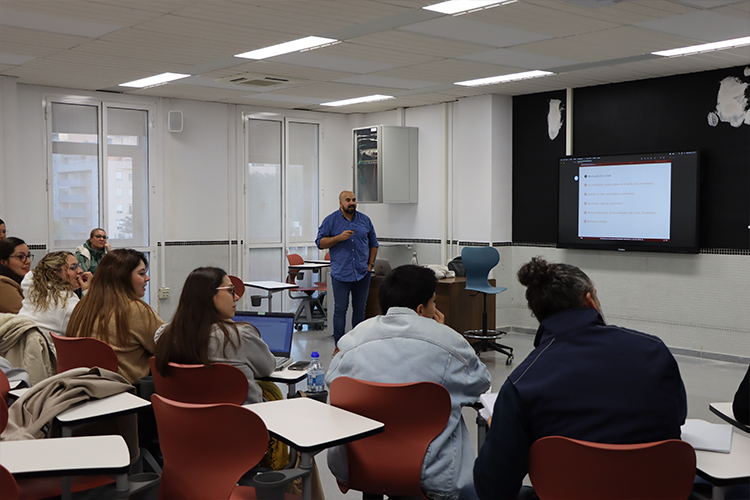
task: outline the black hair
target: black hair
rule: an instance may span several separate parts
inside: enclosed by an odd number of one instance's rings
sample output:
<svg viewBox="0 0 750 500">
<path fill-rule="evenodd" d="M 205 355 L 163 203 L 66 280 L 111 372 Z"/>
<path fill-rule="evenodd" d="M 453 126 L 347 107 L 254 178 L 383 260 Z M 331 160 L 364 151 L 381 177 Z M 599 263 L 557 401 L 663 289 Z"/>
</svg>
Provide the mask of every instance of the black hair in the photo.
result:
<svg viewBox="0 0 750 500">
<path fill-rule="evenodd" d="M 386 314 L 390 307 L 407 307 L 416 311 L 419 305 L 426 305 L 435 293 L 437 282 L 434 272 L 430 269 L 411 265 L 402 265 L 391 271 L 384 279 L 379 291 L 379 301 L 382 314 Z"/>
<path fill-rule="evenodd" d="M 8 261 L 17 246 L 25 244 L 25 241 L 16 237 L 7 237 L 7 238 L 0 240 L 0 261 Z M 23 278 L 13 271 L 7 266 L 1 263 L 0 264 L 0 275 L 8 277 L 20 284 Z"/>
<path fill-rule="evenodd" d="M 548 263 L 541 257 L 534 257 L 520 268 L 517 274 L 518 281 L 527 288 L 525 295 L 528 303 L 529 308 L 540 322 L 549 316 L 566 310 L 585 307 L 585 297 L 588 292 L 595 293 L 594 285 L 588 276 L 576 266 L 559 263 Z"/>
</svg>

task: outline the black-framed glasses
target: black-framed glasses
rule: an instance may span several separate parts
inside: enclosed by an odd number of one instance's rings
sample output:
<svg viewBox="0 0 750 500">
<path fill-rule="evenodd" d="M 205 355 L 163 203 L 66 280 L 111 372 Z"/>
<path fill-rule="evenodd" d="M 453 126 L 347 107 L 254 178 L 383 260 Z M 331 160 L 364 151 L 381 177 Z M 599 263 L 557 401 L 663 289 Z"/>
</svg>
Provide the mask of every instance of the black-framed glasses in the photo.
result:
<svg viewBox="0 0 750 500">
<path fill-rule="evenodd" d="M 8 256 L 11 258 L 15 258 L 22 262 L 27 260 L 32 261 L 33 261 L 34 257 L 34 255 L 29 253 L 30 254 L 20 254 L 12 255 Z"/>
<path fill-rule="evenodd" d="M 218 287 L 215 289 L 220 290 L 230 290 L 230 291 L 233 296 L 236 295 L 236 290 L 234 285 L 230 285 L 228 286 Z"/>
</svg>

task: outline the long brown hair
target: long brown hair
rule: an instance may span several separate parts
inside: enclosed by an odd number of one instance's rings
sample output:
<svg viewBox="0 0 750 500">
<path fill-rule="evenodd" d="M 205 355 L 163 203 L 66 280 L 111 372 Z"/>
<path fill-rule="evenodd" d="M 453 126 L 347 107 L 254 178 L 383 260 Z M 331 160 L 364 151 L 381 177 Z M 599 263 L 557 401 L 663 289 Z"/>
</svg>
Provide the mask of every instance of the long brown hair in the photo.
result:
<svg viewBox="0 0 750 500">
<path fill-rule="evenodd" d="M 114 317 L 116 339 L 119 344 L 125 344 L 130 336 L 129 319 L 131 306 L 140 307 L 154 315 L 150 307 L 136 294 L 132 280 L 132 273 L 142 262 L 148 267 L 148 263 L 144 254 L 132 249 L 116 249 L 106 254 L 101 261 L 93 278 L 87 294 L 82 298 L 74 310 L 66 331 L 66 336 L 77 337 L 95 337 L 109 343 L 109 325 Z"/>
<path fill-rule="evenodd" d="M 49 309 L 53 307 L 59 307 L 63 306 L 69 295 L 73 294 L 73 289 L 69 283 L 61 277 L 61 273 L 63 269 L 67 268 L 68 256 L 74 255 L 66 251 L 59 251 L 47 254 L 41 259 L 32 272 L 32 285 L 30 288 L 29 298 L 32 304 L 40 309 Z"/>
<path fill-rule="evenodd" d="M 214 306 L 213 300 L 227 273 L 221 269 L 213 267 L 204 267 L 193 270 L 188 276 L 183 287 L 178 306 L 171 321 L 164 329 L 156 345 L 155 358 L 157 372 L 168 377 L 168 363 L 196 364 L 211 365 L 208 353 L 209 342 L 213 326 L 217 325 L 224 333 L 224 342 L 222 349 L 226 350 L 227 344 L 231 344 L 236 350 L 239 342 L 239 333 L 235 324 L 220 317 Z"/>
</svg>

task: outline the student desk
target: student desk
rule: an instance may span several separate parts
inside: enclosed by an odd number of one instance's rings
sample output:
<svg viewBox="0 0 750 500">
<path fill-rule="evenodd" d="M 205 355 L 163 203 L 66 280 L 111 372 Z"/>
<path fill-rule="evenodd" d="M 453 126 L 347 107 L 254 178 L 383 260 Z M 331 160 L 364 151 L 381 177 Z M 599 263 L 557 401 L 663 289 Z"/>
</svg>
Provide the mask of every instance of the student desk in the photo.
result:
<svg viewBox="0 0 750 500">
<path fill-rule="evenodd" d="M 269 293 L 264 297 L 268 299 L 268 306 L 267 311 L 272 313 L 272 298 L 274 293 L 285 290 L 297 288 L 299 287 L 297 285 L 283 282 L 271 281 L 254 281 L 250 282 L 244 282 L 245 286 L 266 290 Z"/>
<path fill-rule="evenodd" d="M 750 434 L 750 426 L 744 424 L 738 421 L 734 416 L 731 402 L 722 402 L 718 403 L 710 403 L 709 406 L 710 411 L 734 426 Z"/>
<path fill-rule="evenodd" d="M 370 436 L 383 431 L 384 424 L 360 415 L 307 398 L 297 398 L 245 405 L 243 407 L 255 412 L 264 422 L 270 434 L 274 437 L 291 446 L 300 452 L 300 468 L 304 470 L 312 470 L 312 457 L 317 453 L 327 448 Z M 308 476 L 303 479 L 303 500 L 311 500 L 311 478 Z"/>
<path fill-rule="evenodd" d="M 296 384 L 306 378 L 307 374 L 307 370 L 290 370 L 288 366 L 281 370 L 272 372 L 269 376 L 260 378 L 258 380 L 270 381 L 270 382 L 287 384 L 288 390 L 287 397 L 291 398 L 295 393 Z"/>
<path fill-rule="evenodd" d="M 712 500 L 724 500 L 724 491 L 728 486 L 745 483 L 750 479 L 750 437 L 735 429 L 732 438 L 731 453 L 721 453 L 708 451 L 696 450 L 696 466 L 698 475 L 713 485 Z"/>
<path fill-rule="evenodd" d="M 108 436 L 94 436 L 72 437 L 0 442 L 0 463 L 14 475 L 20 478 L 28 477 L 86 475 L 117 475 L 116 484 L 117 498 L 127 498 L 129 491 L 127 474 L 130 458 L 128 448 L 122 436 L 106 435 Z M 63 487 L 62 499 L 71 499 L 70 483 Z"/>
<path fill-rule="evenodd" d="M 57 415 L 56 419 L 60 423 L 63 436 L 70 436 L 72 431 L 72 427 L 78 424 L 98 419 L 113 417 L 134 412 L 140 409 L 152 405 L 149 401 L 127 392 L 124 392 L 101 399 L 90 400 L 70 408 Z"/>
<path fill-rule="evenodd" d="M 482 294 L 465 290 L 465 278 L 457 277 L 437 280 L 436 297 L 436 306 L 445 316 L 444 323 L 460 333 L 470 330 L 482 330 Z M 380 276 L 373 276 L 371 280 L 365 315 L 368 318 L 381 314 L 378 296 L 380 286 L 384 278 Z M 488 328 L 495 329 L 495 295 L 487 295 L 487 306 Z M 495 279 L 490 279 L 490 284 L 495 286 Z"/>
</svg>

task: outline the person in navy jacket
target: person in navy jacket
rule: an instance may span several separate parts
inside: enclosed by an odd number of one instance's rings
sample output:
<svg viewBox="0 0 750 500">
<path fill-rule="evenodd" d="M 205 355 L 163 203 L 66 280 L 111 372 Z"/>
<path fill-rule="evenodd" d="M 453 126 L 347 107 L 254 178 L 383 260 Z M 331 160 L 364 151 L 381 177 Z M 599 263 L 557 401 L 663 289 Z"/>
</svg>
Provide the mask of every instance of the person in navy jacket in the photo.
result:
<svg viewBox="0 0 750 500">
<path fill-rule="evenodd" d="M 528 306 L 540 323 L 534 342 L 535 349 L 511 374 L 502 387 L 495 404 L 490 428 L 474 466 L 474 484 L 480 499 L 516 499 L 528 470 L 529 450 L 533 442 L 545 436 L 556 435 L 588 441 L 613 444 L 630 444 L 681 438 L 680 426 L 684 423 L 687 412 L 686 393 L 676 361 L 662 341 L 654 336 L 605 323 L 594 285 L 584 272 L 573 265 L 550 263 L 537 256 L 518 270 L 518 281 L 526 287 Z"/>
</svg>

